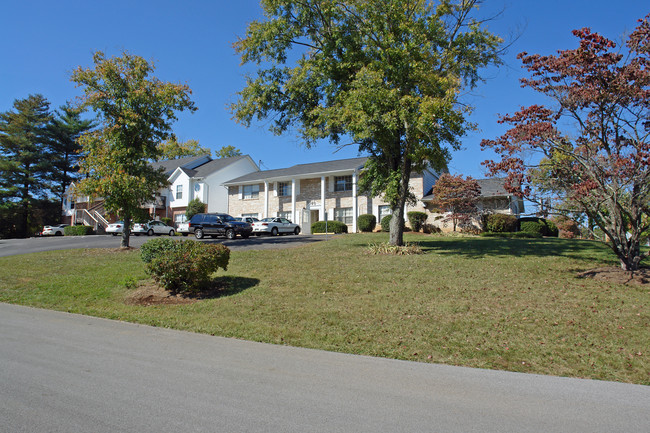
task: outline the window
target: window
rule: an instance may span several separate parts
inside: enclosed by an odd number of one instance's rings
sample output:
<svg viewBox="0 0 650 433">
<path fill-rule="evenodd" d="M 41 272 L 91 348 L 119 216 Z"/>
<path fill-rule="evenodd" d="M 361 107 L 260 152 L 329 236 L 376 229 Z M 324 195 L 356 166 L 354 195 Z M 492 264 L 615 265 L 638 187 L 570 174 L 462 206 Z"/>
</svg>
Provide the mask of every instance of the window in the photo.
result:
<svg viewBox="0 0 650 433">
<path fill-rule="evenodd" d="M 278 212 L 277 215 L 278 218 L 282 218 L 291 219 L 291 211 L 287 211 L 289 212 Z"/>
<path fill-rule="evenodd" d="M 243 217 L 247 217 L 258 218 L 258 213 L 244 213 L 240 215 Z"/>
<path fill-rule="evenodd" d="M 291 183 L 289 182 L 278 182 L 277 184 L 278 190 L 277 192 L 278 196 L 287 196 L 291 195 Z"/>
<path fill-rule="evenodd" d="M 378 214 L 379 212 L 378 218 L 378 222 L 381 223 L 381 221 L 385 216 L 390 215 L 391 215 L 391 211 L 390 206 L 386 205 L 382 205 L 378 206 Z"/>
<path fill-rule="evenodd" d="M 334 178 L 335 186 L 335 190 L 336 192 L 343 191 L 351 191 L 352 189 L 352 176 L 350 175 L 348 176 L 335 176 Z"/>
<path fill-rule="evenodd" d="M 183 186 L 181 185 L 177 185 L 176 188 L 176 199 L 182 199 L 183 197 Z"/>
<path fill-rule="evenodd" d="M 175 214 L 174 218 L 174 222 L 178 224 L 178 223 L 182 223 L 186 221 L 186 216 L 183 212 L 182 214 Z"/>
<path fill-rule="evenodd" d="M 340 208 L 334 209 L 334 220 L 342 222 L 346 224 L 346 225 L 350 225 L 353 224 L 353 210 L 350 206 L 350 208 Z"/>
<path fill-rule="evenodd" d="M 259 196 L 259 185 L 244 185 L 243 188 L 243 199 L 257 199 Z"/>
</svg>

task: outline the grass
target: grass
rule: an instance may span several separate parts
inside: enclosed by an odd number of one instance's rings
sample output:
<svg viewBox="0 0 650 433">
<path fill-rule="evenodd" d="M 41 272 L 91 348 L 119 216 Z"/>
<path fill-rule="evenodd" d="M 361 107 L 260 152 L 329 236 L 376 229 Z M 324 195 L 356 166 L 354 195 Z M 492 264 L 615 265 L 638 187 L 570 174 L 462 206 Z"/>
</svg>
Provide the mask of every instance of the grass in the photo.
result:
<svg viewBox="0 0 650 433">
<path fill-rule="evenodd" d="M 368 245 L 386 242 L 387 234 L 344 235 L 329 241 L 286 250 L 232 252 L 228 271 L 217 274 L 219 283 L 230 286 L 222 297 L 181 305 L 134 306 L 123 303 L 135 280 L 143 284 L 148 279 L 137 251 L 81 250 L 51 252 L 0 258 L 0 301 L 34 306 L 249 340 L 416 361 L 543 374 L 609 380 L 650 385 L 650 292 L 646 286 L 628 286 L 576 278 L 576 272 L 617 263 L 613 255 L 599 242 L 555 239 L 510 239 L 467 237 L 447 237 L 407 234 L 404 240 L 418 243 L 425 254 L 396 256 L 368 254 Z"/>
</svg>

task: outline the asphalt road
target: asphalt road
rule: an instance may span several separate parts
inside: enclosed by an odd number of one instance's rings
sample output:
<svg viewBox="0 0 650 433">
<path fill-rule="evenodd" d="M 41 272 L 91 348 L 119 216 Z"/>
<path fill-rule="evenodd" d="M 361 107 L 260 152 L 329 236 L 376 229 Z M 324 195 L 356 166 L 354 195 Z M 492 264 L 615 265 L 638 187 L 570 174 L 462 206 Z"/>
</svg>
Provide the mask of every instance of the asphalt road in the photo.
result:
<svg viewBox="0 0 650 433">
<path fill-rule="evenodd" d="M 89 236 L 64 236 L 36 237 L 24 239 L 12 239 L 0 240 L 0 257 L 5 256 L 55 250 L 83 248 L 119 248 L 121 239 L 119 236 L 105 235 L 93 235 Z M 237 238 L 233 240 L 228 240 L 224 238 L 204 239 L 200 242 L 213 243 L 222 243 L 233 250 L 264 249 L 273 249 L 288 248 L 325 240 L 325 236 L 307 235 L 302 234 L 297 236 L 293 235 L 271 236 L 252 236 L 247 239 Z M 137 248 L 152 237 L 146 236 L 130 236 L 130 246 Z M 182 237 L 176 239 L 195 239 L 194 236 Z"/>
<path fill-rule="evenodd" d="M 0 304 L 0 432 L 429 432 L 648 432 L 650 421 L 650 387 L 634 385 L 483 370 L 382 359 L 240 341 L 17 306 Z"/>
</svg>

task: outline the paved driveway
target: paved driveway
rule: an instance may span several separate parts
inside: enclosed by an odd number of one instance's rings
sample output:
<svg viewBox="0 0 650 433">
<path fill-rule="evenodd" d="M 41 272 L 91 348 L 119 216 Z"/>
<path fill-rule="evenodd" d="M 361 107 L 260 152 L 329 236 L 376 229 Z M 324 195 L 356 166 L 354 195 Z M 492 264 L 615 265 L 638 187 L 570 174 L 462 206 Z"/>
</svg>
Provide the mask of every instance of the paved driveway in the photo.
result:
<svg viewBox="0 0 650 433">
<path fill-rule="evenodd" d="M 109 235 L 93 235 L 89 236 L 36 237 L 25 239 L 16 239 L 0 240 L 0 257 L 12 255 L 54 250 L 84 248 L 119 248 L 121 237 Z M 224 238 L 204 239 L 200 241 L 210 243 L 216 242 L 222 243 L 233 250 L 266 249 L 277 249 L 294 247 L 325 240 L 325 236 L 307 235 L 265 236 L 253 236 L 248 239 L 237 238 L 233 240 L 228 240 Z M 131 236 L 130 245 L 137 248 L 153 237 L 143 236 Z M 176 239 L 196 239 L 192 236 L 180 238 Z"/>
<path fill-rule="evenodd" d="M 240 341 L 17 306 L 0 304 L 0 432 L 329 432 L 590 432 L 648 432 L 650 421 L 650 387 L 644 386 L 473 369 L 375 358 Z"/>
</svg>

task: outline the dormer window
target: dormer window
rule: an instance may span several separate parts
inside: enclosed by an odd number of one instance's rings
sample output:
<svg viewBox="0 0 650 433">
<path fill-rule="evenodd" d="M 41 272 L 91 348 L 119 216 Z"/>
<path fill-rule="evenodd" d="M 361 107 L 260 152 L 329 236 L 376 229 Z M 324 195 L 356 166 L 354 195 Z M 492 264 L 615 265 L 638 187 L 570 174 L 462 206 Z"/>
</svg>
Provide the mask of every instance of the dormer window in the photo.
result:
<svg viewBox="0 0 650 433">
<path fill-rule="evenodd" d="M 181 185 L 177 185 L 176 188 L 176 194 L 175 198 L 178 200 L 183 198 L 183 186 Z"/>
</svg>

